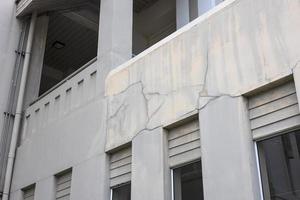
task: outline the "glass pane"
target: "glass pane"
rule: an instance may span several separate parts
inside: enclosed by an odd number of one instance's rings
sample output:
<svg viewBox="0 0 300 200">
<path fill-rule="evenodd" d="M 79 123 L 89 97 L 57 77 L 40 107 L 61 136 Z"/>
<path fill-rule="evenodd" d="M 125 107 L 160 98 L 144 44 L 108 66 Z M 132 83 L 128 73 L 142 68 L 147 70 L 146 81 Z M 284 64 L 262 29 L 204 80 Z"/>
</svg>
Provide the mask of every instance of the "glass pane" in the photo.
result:
<svg viewBox="0 0 300 200">
<path fill-rule="evenodd" d="M 177 200 L 203 200 L 203 187 L 202 180 L 201 161 L 194 163 L 173 170 L 174 177 L 173 175 L 174 181 L 174 199 Z"/>
<path fill-rule="evenodd" d="M 265 199 L 278 200 L 296 200 L 300 199 L 300 159 L 299 155 L 300 133 L 299 131 L 279 136 L 259 142 L 258 143 L 259 154 L 260 160 L 260 165 L 262 177 L 263 187 Z"/>
<path fill-rule="evenodd" d="M 130 184 L 126 184 L 126 185 L 121 186 L 113 189 L 113 191 L 112 200 L 130 200 L 131 192 L 131 186 Z"/>
</svg>

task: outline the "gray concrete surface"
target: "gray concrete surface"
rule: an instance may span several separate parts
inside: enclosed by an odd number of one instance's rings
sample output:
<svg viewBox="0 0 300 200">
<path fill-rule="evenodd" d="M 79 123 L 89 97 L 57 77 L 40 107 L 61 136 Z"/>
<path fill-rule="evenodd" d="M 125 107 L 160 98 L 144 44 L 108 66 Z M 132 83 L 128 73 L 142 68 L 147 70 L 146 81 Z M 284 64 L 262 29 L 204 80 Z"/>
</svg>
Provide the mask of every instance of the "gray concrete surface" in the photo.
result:
<svg viewBox="0 0 300 200">
<path fill-rule="evenodd" d="M 169 167 L 167 160 L 167 150 L 166 139 L 165 134 L 162 128 L 158 128 L 152 131 L 144 131 L 135 138 L 133 139 L 132 144 L 132 185 L 131 183 L 132 190 L 131 199 L 134 200 L 153 200 L 151 199 L 162 200 L 169 199 L 171 196 L 171 186 L 170 182 L 171 178 L 170 174 Z"/>
<path fill-rule="evenodd" d="M 72 200 L 109 199 L 108 162 L 107 152 L 129 143 L 133 142 L 133 164 L 132 189 L 133 199 L 150 198 L 149 188 L 152 180 L 159 184 L 152 186 L 152 191 L 157 190 L 152 199 L 170 199 L 161 187 L 168 181 L 163 172 L 157 170 L 165 165 L 162 155 L 162 128 L 200 110 L 200 128 L 203 139 L 202 143 L 204 167 L 204 176 L 214 180 L 204 180 L 205 200 L 213 200 L 223 194 L 222 199 L 257 199 L 256 163 L 254 163 L 252 143 L 247 123 L 244 100 L 240 97 L 235 97 L 276 80 L 292 75 L 293 69 L 300 59 L 300 28 L 300 2 L 293 0 L 227 0 L 199 18 L 132 59 L 111 71 L 104 82 L 106 75 L 110 70 L 128 59 L 130 29 L 124 31 L 124 38 L 118 36 L 122 30 L 113 22 L 118 21 L 118 17 L 123 16 L 124 24 L 129 24 L 130 11 L 126 10 L 115 18 L 108 20 L 114 27 L 102 27 L 103 35 L 101 33 L 101 20 L 105 20 L 100 18 L 100 35 L 97 67 L 97 86 L 96 93 L 91 99 L 83 101 L 58 118 L 54 117 L 48 124 L 26 135 L 31 128 L 24 130 L 24 140 L 18 149 L 12 186 L 12 200 L 19 199 L 21 189 L 33 183 L 37 183 L 37 194 L 51 190 L 51 181 L 54 175 L 63 170 L 73 167 Z M 231 117 L 227 119 L 227 124 L 217 113 L 232 113 Z M 111 34 L 116 41 L 107 40 L 105 45 L 101 47 L 106 34 Z M 225 187 L 226 182 L 219 176 L 222 171 L 229 182 Z M 224 165 L 216 163 L 225 155 Z M 83 72 L 78 79 L 88 77 L 88 73 Z M 64 90 L 56 90 L 63 100 Z M 136 177 L 143 176 L 149 179 L 142 182 Z M 108 5 L 109 9 L 118 13 L 118 9 Z M 233 176 L 231 170 L 235 170 L 240 177 Z M 231 190 L 236 189 L 233 193 L 225 193 L 226 188 Z M 90 91 L 90 86 L 85 85 L 83 91 Z M 216 182 L 217 192 L 212 185 L 212 181 Z M 52 94 L 46 98 L 54 99 L 56 95 Z M 218 148 L 211 146 L 217 140 Z M 227 134 L 221 135 L 222 126 Z M 245 123 L 238 127 L 237 122 Z M 121 47 L 117 45 L 125 40 Z M 51 113 L 56 108 L 50 107 Z M 33 118 L 35 124 L 38 118 Z M 214 121 L 218 126 L 213 127 Z M 220 137 L 226 141 L 222 142 Z"/>
<path fill-rule="evenodd" d="M 247 100 L 242 97 L 226 97 L 225 96 L 217 99 L 209 104 L 199 112 L 200 128 L 200 136 L 202 155 L 201 153 L 204 193 L 204 199 L 211 199 L 237 200 L 241 199 L 245 200 L 256 199 L 260 199 L 260 192 L 258 175 L 256 165 L 256 157 L 250 129 L 248 114 Z"/>
<path fill-rule="evenodd" d="M 5 112 L 8 112 L 8 98 L 13 76 L 14 68 L 15 63 L 17 55 L 15 51 L 17 50 L 21 32 L 22 26 L 21 22 L 15 18 L 15 6 L 14 1 L 8 0 L 2 0 L 0 8 L 0 47 L 0 84 L 0 146 L 1 144 L 0 151 L 0 192 L 2 191 L 5 166 L 4 160 L 3 162 L 3 157 L 6 156 L 5 149 L 9 149 L 4 144 L 8 134 L 4 134 L 3 127 L 6 122 L 11 122 L 13 117 L 5 117 Z M 11 125 L 10 127 L 7 129 L 11 129 Z M 8 136 L 8 141 L 10 138 Z"/>
</svg>

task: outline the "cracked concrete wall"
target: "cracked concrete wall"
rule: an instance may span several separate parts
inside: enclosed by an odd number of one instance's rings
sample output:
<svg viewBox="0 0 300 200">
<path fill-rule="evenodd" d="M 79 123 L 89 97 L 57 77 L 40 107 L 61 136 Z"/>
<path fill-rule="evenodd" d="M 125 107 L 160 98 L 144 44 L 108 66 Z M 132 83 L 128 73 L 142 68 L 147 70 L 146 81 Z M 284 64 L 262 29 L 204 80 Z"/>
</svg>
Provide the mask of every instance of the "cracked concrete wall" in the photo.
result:
<svg viewBox="0 0 300 200">
<path fill-rule="evenodd" d="M 293 0 L 228 0 L 213 9 L 135 58 L 114 70 L 109 75 L 106 81 L 106 94 L 108 101 L 107 134 L 106 150 L 111 150 L 123 144 L 130 142 L 133 137 L 144 130 L 151 130 L 177 120 L 203 106 L 212 98 L 220 96 L 238 96 L 260 86 L 289 75 L 300 60 L 299 40 L 300 30 L 300 2 Z"/>
<path fill-rule="evenodd" d="M 164 165 L 161 157 L 156 156 L 162 152 L 162 146 L 155 146 L 162 141 L 161 135 L 163 127 L 205 109 L 210 109 L 211 103 L 216 103 L 220 96 L 235 97 L 255 88 L 291 74 L 300 59 L 299 45 L 300 23 L 300 0 L 228 0 L 152 47 L 111 72 L 106 80 L 106 85 L 104 89 L 104 79 L 109 69 L 103 60 L 97 60 L 97 94 L 87 102 L 73 110 L 62 118 L 49 124 L 38 132 L 26 138 L 18 149 L 12 186 L 12 200 L 21 198 L 21 189 L 33 183 L 37 184 L 36 191 L 40 198 L 46 199 L 43 194 L 50 198 L 53 193 L 53 175 L 69 167 L 73 167 L 72 200 L 81 199 L 87 200 L 102 199 L 109 199 L 108 157 L 105 152 L 132 141 L 134 152 L 141 152 L 134 155 L 133 166 L 133 194 L 136 199 L 140 198 L 138 191 L 143 191 L 144 195 L 149 195 L 147 188 L 152 182 L 156 181 L 160 184 L 153 187 L 153 191 L 164 184 L 165 190 L 160 189 L 156 197 L 160 199 L 168 199 L 166 192 L 170 186 L 167 180 L 169 175 L 161 173 L 155 175 L 155 170 Z M 149 163 L 148 157 L 143 158 L 142 152 L 155 159 L 145 176 L 149 181 L 143 184 L 138 179 L 139 175 L 144 175 L 142 169 Z M 243 183 L 256 176 L 248 174 Z M 214 121 L 213 116 L 206 120 Z M 237 158 L 238 167 L 242 165 Z M 249 174 L 253 168 L 246 170 Z M 221 180 L 218 186 L 222 186 Z M 215 162 L 212 158 L 211 163 Z"/>
</svg>

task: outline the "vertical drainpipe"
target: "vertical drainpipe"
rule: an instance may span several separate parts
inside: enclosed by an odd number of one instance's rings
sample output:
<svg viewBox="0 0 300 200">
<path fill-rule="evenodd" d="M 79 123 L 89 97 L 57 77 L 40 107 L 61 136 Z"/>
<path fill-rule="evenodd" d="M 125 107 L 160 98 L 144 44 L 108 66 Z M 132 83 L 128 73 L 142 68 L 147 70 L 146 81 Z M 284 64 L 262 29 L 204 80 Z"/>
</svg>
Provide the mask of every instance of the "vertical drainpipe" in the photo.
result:
<svg viewBox="0 0 300 200">
<path fill-rule="evenodd" d="M 36 23 L 37 16 L 37 12 L 33 12 L 31 19 L 30 26 L 26 48 L 24 63 L 22 71 L 22 74 L 20 82 L 20 87 L 18 97 L 16 110 L 13 128 L 12 133 L 10 146 L 7 164 L 7 168 L 6 170 L 4 187 L 2 200 L 7 200 L 9 199 L 10 189 L 12 177 L 14 163 L 17 144 L 18 136 L 22 115 L 23 107 L 23 103 L 26 85 L 27 77 L 30 61 L 32 46 L 34 36 L 34 32 Z"/>
</svg>

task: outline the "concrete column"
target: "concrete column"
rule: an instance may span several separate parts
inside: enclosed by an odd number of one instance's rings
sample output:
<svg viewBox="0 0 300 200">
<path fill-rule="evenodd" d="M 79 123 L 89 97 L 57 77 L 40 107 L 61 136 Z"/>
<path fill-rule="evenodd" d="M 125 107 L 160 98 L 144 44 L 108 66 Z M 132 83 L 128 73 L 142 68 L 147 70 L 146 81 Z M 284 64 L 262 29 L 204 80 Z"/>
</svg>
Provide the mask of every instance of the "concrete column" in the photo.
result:
<svg viewBox="0 0 300 200">
<path fill-rule="evenodd" d="M 36 183 L 35 188 L 35 195 L 34 199 L 37 200 L 42 200 L 40 199 L 47 200 L 53 200 L 55 199 L 56 189 L 56 185 L 55 176 L 52 176 L 46 179 L 40 180 L 40 181 Z"/>
<path fill-rule="evenodd" d="M 43 66 L 44 60 L 44 56 L 46 45 L 47 36 L 49 20 L 49 16 L 45 15 L 37 18 L 35 34 L 33 43 L 32 48 L 32 53 L 28 75 L 28 77 L 26 87 L 26 91 L 24 103 L 24 108 L 26 109 L 29 105 L 31 103 L 36 99 L 38 98 L 39 94 L 40 84 Z"/>
<path fill-rule="evenodd" d="M 109 173 L 107 169 L 110 166 L 106 166 L 107 155 L 103 154 L 93 158 L 74 167 L 72 171 L 72 185 L 71 200 L 86 200 L 105 199 L 109 199 L 109 184 L 108 177 Z"/>
<path fill-rule="evenodd" d="M 191 21 L 195 19 L 199 16 L 203 14 L 215 6 L 216 2 L 222 0 L 176 0 L 176 11 L 177 29 L 178 29 L 187 24 Z"/>
<path fill-rule="evenodd" d="M 176 25 L 177 29 L 179 29 L 185 25 L 189 23 L 190 19 L 189 8 L 189 0 L 176 0 Z"/>
<path fill-rule="evenodd" d="M 249 126 L 248 111 L 246 104 L 246 100 L 242 97 L 230 98 L 232 97 L 220 97 L 210 103 L 199 112 L 201 141 L 203 178 L 204 192 L 204 199 L 209 200 L 221 199 L 224 200 L 249 200 L 260 199 L 260 193 L 256 159 L 255 155 L 254 146 Z"/>
<path fill-rule="evenodd" d="M 170 200 L 171 193 L 170 184 L 170 170 L 167 161 L 166 136 L 161 128 L 159 128 L 149 132 L 150 131 L 145 131 L 136 136 L 132 142 L 132 179 L 131 200 Z"/>
<path fill-rule="evenodd" d="M 99 37 L 98 58 L 103 67 L 110 69 L 114 68 L 128 60 L 132 57 L 132 40 L 133 18 L 133 0 L 102 0 L 100 8 L 100 14 Z"/>
<path fill-rule="evenodd" d="M 198 9 L 198 16 L 202 15 L 203 14 L 211 9 L 215 6 L 215 0 L 195 0 L 197 1 Z"/>
</svg>

